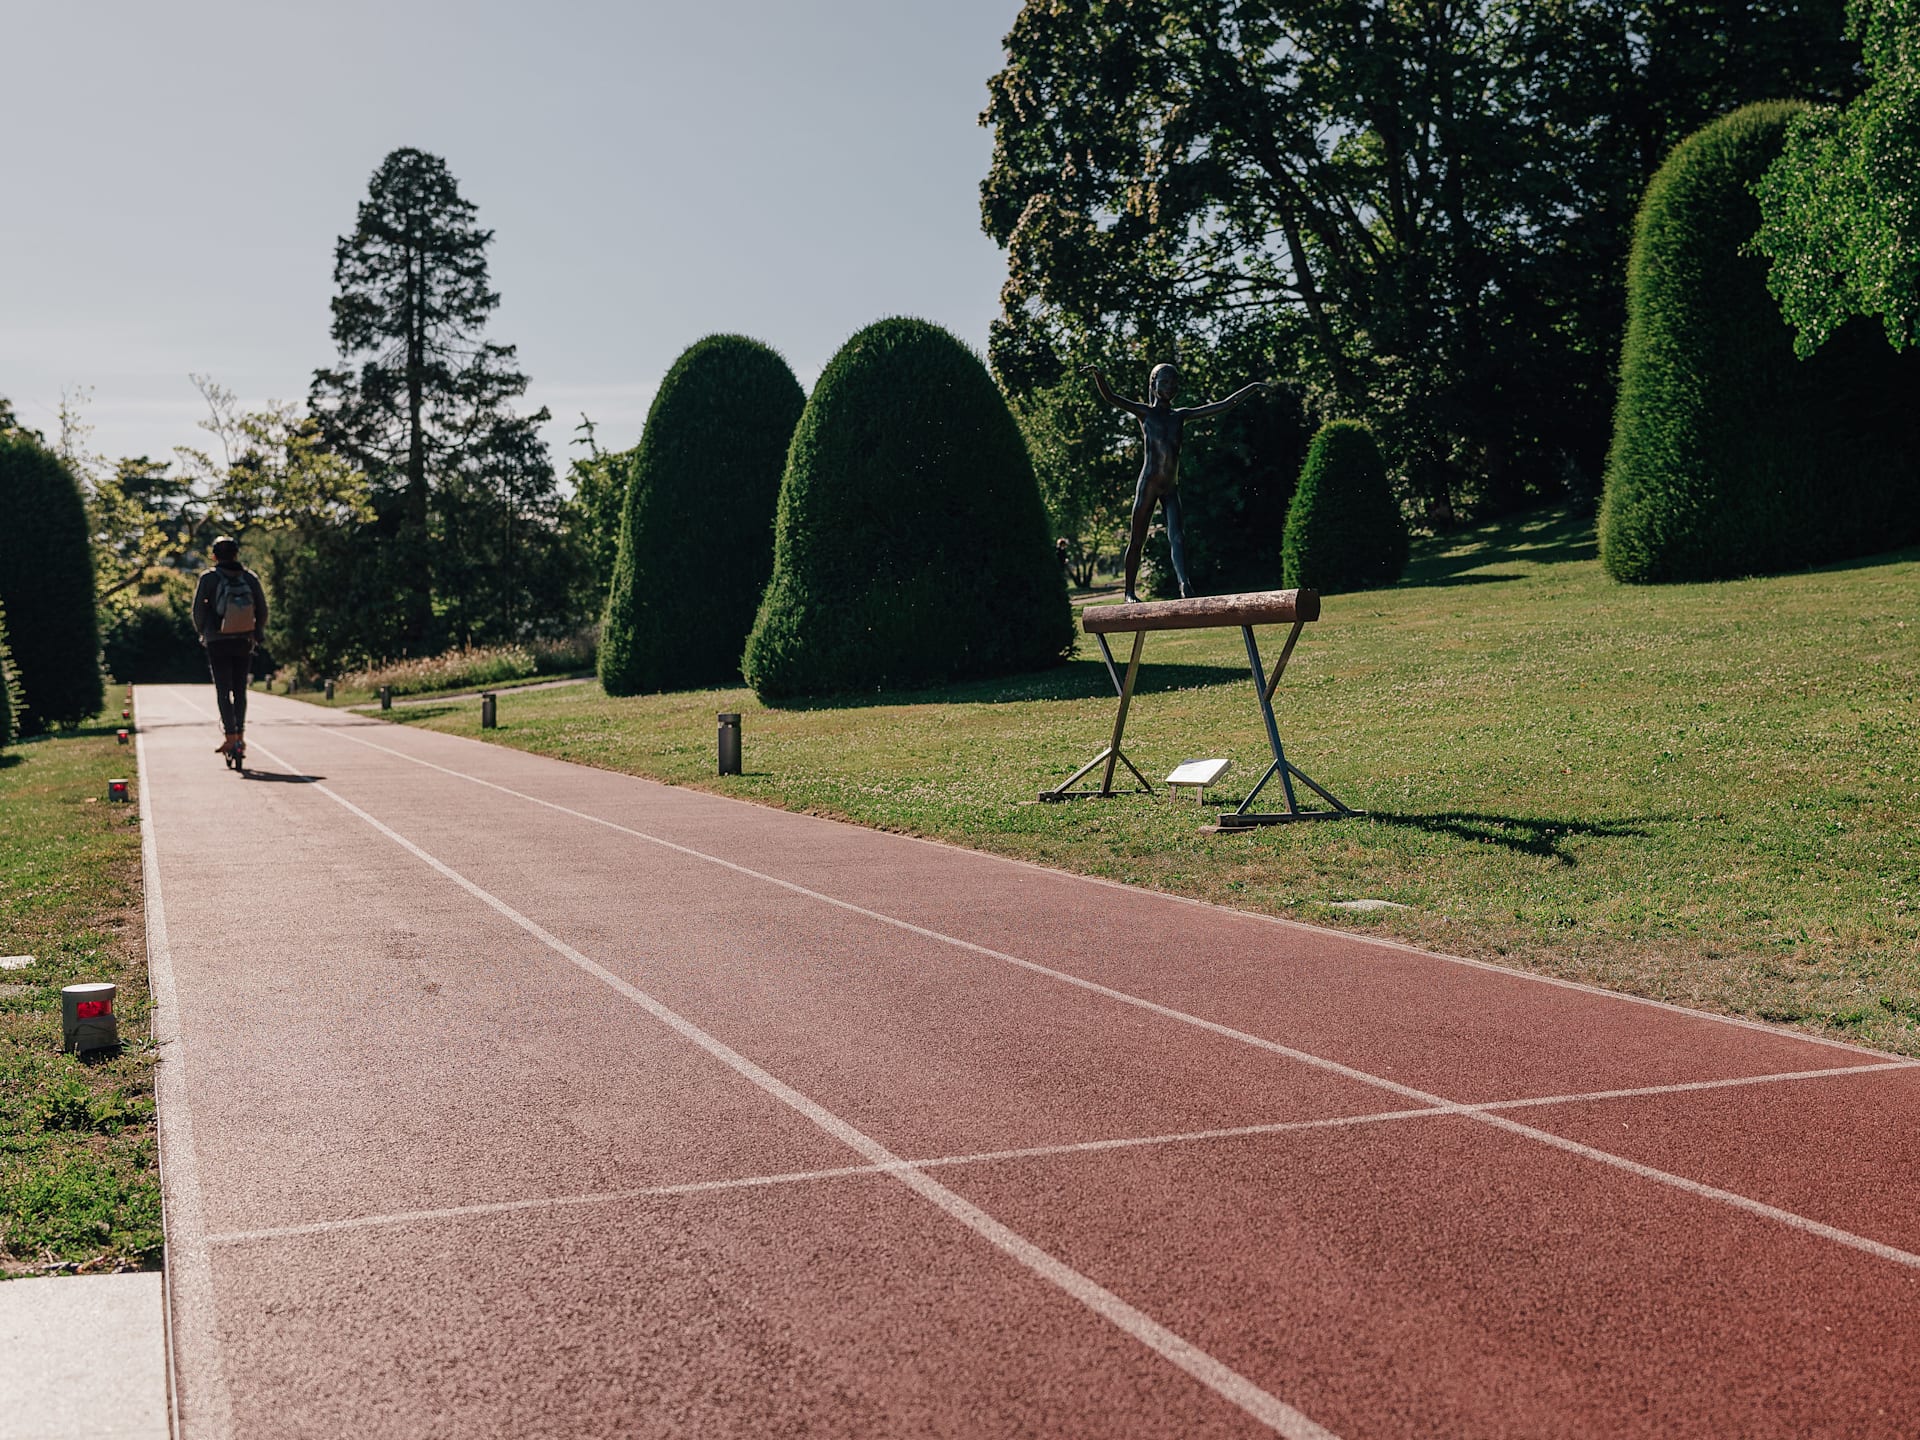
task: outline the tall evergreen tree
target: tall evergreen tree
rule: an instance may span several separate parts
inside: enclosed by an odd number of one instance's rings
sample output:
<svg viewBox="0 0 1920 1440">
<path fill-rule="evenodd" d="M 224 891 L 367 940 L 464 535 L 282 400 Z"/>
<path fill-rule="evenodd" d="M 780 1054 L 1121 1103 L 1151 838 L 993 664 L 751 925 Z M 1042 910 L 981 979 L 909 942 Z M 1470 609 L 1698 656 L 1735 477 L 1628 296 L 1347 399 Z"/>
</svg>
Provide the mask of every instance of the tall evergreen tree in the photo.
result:
<svg viewBox="0 0 1920 1440">
<path fill-rule="evenodd" d="M 381 590 L 391 596 L 392 625 L 368 647 L 418 654 L 447 636 L 461 640 L 509 638 L 529 622 L 528 594 L 541 584 L 524 563 L 549 548 L 540 543 L 554 524 L 556 505 L 552 470 L 537 427 L 549 414 L 515 415 L 511 405 L 528 387 L 513 347 L 484 340 L 480 334 L 501 297 L 490 286 L 485 252 L 492 239 L 441 158 L 405 147 L 389 154 L 375 173 L 353 231 L 336 242 L 332 335 L 340 353 L 337 367 L 316 371 L 310 397 L 326 444 L 365 472 L 374 490 Z"/>
</svg>

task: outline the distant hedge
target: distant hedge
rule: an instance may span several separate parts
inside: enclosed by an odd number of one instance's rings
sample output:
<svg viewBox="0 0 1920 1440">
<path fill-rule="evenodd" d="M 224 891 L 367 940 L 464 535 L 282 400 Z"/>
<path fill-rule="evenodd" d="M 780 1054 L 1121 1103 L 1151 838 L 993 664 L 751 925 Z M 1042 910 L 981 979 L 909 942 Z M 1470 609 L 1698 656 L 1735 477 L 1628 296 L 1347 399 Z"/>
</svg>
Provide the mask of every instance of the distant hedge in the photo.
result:
<svg viewBox="0 0 1920 1440">
<path fill-rule="evenodd" d="M 1600 522 L 1601 557 L 1610 575 L 1627 582 L 1697 581 L 1785 570 L 1892 548 L 1920 536 L 1920 489 L 1912 399 L 1920 390 L 1920 353 L 1896 356 L 1874 325 L 1855 321 L 1805 362 L 1794 357 L 1792 333 L 1766 288 L 1766 261 L 1749 251 L 1761 217 L 1751 188 L 1783 148 L 1785 127 L 1801 105 L 1773 103 L 1746 106 L 1680 143 L 1649 186 L 1641 211 L 1629 271 L 1629 325 Z"/>
<path fill-rule="evenodd" d="M 55 455 L 26 434 L 0 432 L 0 608 L 5 611 L 23 704 L 16 728 L 23 735 L 38 734 L 52 725 L 74 725 L 97 714 L 104 706 L 89 530 L 80 489 L 73 476 Z"/>
<path fill-rule="evenodd" d="M 794 435 L 780 494 L 773 576 L 747 647 L 744 674 L 763 699 L 905 687 L 1036 669 L 1059 661 L 1072 643 L 1071 610 L 1025 441 L 981 360 L 947 331 L 921 320 L 894 317 L 854 334 L 823 370 Z"/>
<path fill-rule="evenodd" d="M 745 643 L 773 567 L 774 519 L 788 447 L 806 396 L 785 361 L 768 346 L 740 335 L 713 335 L 682 353 L 661 384 L 630 464 L 626 502 L 600 643 L 599 674 L 607 694 L 624 695 L 737 681 Z"/>
<path fill-rule="evenodd" d="M 1282 585 L 1332 593 L 1390 586 L 1400 578 L 1409 557 L 1409 535 L 1374 436 L 1365 423 L 1338 419 L 1323 427 L 1313 439 L 1289 509 L 1282 547 Z"/>
</svg>

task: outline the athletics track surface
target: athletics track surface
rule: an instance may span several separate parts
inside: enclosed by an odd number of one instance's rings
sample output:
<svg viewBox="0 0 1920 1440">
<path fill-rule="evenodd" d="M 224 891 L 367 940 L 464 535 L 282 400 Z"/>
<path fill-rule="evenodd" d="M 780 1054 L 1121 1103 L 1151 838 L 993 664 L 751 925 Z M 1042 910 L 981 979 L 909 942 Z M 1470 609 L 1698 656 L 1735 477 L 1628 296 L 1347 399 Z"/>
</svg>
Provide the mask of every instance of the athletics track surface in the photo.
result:
<svg viewBox="0 0 1920 1440">
<path fill-rule="evenodd" d="M 1263 919 L 268 697 L 252 700 L 252 780 L 222 771 L 205 687 L 142 687 L 138 704 L 176 1405 L 184 1437 L 771 1436 L 1914 1436 L 1920 1419 L 1920 1067 L 1854 1049 L 1295 924 Z"/>
</svg>

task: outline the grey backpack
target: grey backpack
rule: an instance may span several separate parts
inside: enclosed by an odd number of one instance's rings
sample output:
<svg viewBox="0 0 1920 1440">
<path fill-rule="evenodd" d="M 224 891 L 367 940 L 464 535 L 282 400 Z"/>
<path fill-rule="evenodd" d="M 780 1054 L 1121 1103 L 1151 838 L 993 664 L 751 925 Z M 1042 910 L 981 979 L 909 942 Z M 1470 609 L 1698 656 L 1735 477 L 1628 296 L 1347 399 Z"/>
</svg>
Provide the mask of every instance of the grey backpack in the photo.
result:
<svg viewBox="0 0 1920 1440">
<path fill-rule="evenodd" d="M 256 627 L 254 596 L 249 576 L 244 570 L 232 571 L 216 568 L 214 572 L 216 582 L 212 599 L 214 613 L 219 622 L 219 632 L 222 636 L 251 635 Z"/>
</svg>

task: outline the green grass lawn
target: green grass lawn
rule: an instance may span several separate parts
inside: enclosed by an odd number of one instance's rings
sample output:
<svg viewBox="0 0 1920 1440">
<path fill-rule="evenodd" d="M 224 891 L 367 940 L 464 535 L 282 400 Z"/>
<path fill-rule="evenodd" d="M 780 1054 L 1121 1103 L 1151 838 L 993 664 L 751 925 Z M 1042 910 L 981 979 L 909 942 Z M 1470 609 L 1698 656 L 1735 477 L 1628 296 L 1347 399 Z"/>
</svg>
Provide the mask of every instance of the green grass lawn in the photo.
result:
<svg viewBox="0 0 1920 1440">
<path fill-rule="evenodd" d="M 1680 1002 L 1788 1023 L 1920 1055 L 1920 550 L 1819 572 L 1714 585 L 1626 588 L 1600 572 L 1590 520 L 1553 510 L 1420 545 L 1405 582 L 1389 591 L 1333 597 L 1303 639 L 1276 701 L 1289 756 L 1368 818 L 1205 837 L 1193 803 L 1129 798 L 1051 806 L 1026 803 L 1103 746 L 1114 701 L 1095 650 L 1057 670 L 1001 682 L 768 711 L 743 689 L 608 700 L 595 684 L 502 697 L 497 742 L 1270 913 L 1389 933 L 1428 946 Z M 1150 636 L 1127 749 L 1154 780 L 1186 756 L 1230 755 L 1237 765 L 1217 799 L 1235 804 L 1264 767 L 1263 740 L 1237 630 Z M 714 778 L 714 714 L 743 711 L 747 776 Z M 394 711 L 395 721 L 479 735 L 476 701 Z M 1328 905 L 1354 897 L 1394 900 L 1408 909 L 1355 914 Z"/>
<path fill-rule="evenodd" d="M 116 721 L 26 743 L 0 754 L 0 955 L 34 954 L 29 969 L 0 971 L 0 1275 L 112 1270 L 157 1263 L 162 1244 L 152 1088 L 154 1062 L 140 909 L 140 839 L 134 809 L 105 802 L 108 778 L 133 778 L 134 755 L 115 741 Z M 116 1009 L 124 1050 L 118 1057 L 82 1063 L 61 1052 L 60 986 L 82 980 L 118 983 Z"/>
</svg>

